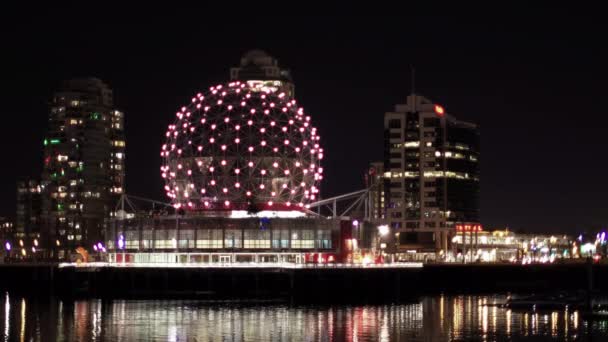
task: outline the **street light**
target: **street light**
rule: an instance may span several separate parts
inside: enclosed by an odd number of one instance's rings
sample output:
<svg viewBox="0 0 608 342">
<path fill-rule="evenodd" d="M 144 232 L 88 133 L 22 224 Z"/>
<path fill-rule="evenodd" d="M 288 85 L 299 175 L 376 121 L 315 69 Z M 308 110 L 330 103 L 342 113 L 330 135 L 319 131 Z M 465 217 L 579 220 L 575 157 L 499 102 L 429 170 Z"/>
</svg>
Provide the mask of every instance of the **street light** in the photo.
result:
<svg viewBox="0 0 608 342">
<path fill-rule="evenodd" d="M 7 241 L 5 244 L 5 249 L 8 251 L 10 251 L 12 247 L 10 243 L 10 242 Z"/>
<path fill-rule="evenodd" d="M 389 232 L 390 230 L 388 225 L 381 225 L 376 228 L 378 228 L 378 232 L 380 236 L 386 236 Z"/>
</svg>

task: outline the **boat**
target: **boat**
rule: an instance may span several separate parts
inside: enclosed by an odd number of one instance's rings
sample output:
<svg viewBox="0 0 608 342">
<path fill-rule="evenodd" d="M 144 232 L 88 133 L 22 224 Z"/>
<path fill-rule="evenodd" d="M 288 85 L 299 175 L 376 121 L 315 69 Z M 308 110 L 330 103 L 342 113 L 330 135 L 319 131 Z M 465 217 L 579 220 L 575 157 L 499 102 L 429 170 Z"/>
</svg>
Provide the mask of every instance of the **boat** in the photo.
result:
<svg viewBox="0 0 608 342">
<path fill-rule="evenodd" d="M 556 294 L 535 294 L 521 297 L 514 295 L 510 295 L 502 306 L 514 310 L 561 310 L 567 308 L 577 309 L 585 307 L 586 300 L 585 296 L 581 294 L 571 295 L 564 293 L 560 293 Z"/>
</svg>

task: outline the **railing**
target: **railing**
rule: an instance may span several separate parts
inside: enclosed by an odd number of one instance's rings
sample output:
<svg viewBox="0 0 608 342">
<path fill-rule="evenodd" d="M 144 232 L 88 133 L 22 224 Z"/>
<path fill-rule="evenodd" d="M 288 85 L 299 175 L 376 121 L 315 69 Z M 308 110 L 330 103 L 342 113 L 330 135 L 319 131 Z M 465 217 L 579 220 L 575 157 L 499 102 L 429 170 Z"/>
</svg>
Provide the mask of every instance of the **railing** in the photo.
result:
<svg viewBox="0 0 608 342">
<path fill-rule="evenodd" d="M 69 267 L 86 268 L 98 268 L 102 267 L 123 268 L 236 268 L 269 268 L 292 269 L 379 269 L 402 268 L 422 268 L 424 263 L 418 262 L 386 263 L 387 264 L 357 264 L 343 263 L 311 264 L 281 263 L 263 262 L 223 263 L 120 263 L 98 262 L 91 262 L 87 263 L 60 263 L 59 268 Z"/>
</svg>

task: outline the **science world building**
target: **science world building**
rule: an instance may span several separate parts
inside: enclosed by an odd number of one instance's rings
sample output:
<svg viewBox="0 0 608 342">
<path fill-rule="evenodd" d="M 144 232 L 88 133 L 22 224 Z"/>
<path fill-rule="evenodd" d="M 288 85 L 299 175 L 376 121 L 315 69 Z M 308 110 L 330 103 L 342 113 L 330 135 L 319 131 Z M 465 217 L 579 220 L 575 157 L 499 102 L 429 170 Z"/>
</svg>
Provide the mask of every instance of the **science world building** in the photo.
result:
<svg viewBox="0 0 608 342">
<path fill-rule="evenodd" d="M 258 86 L 239 81 L 233 82 L 217 85 L 195 95 L 189 104 L 180 108 L 175 114 L 175 119 L 168 127 L 160 154 L 162 158 L 160 173 L 165 182 L 164 190 L 173 208 L 174 214 L 155 214 L 117 217 L 110 222 L 103 248 L 108 248 L 110 262 L 147 263 L 162 263 L 309 262 L 344 262 L 355 247 L 352 222 L 337 218 L 330 219 L 319 217 L 308 209 L 308 204 L 319 198 L 319 184 L 323 178 L 322 160 L 325 152 L 320 144 L 320 137 L 310 118 L 291 96 L 281 90 Z"/>
</svg>

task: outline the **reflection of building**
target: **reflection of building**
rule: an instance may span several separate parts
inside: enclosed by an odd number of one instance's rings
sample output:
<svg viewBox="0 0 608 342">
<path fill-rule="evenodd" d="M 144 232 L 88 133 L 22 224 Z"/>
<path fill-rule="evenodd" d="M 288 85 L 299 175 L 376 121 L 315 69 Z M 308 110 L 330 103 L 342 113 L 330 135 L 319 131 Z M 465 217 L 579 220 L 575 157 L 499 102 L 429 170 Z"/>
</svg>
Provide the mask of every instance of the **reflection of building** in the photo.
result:
<svg viewBox="0 0 608 342">
<path fill-rule="evenodd" d="M 250 50 L 241 59 L 240 66 L 231 68 L 230 75 L 230 80 L 246 81 L 250 87 L 265 90 L 267 89 L 272 91 L 279 90 L 284 92 L 291 97 L 294 97 L 294 86 L 289 71 L 280 68 L 277 60 L 263 51 L 259 50 Z"/>
<path fill-rule="evenodd" d="M 42 189 L 39 183 L 34 180 L 29 180 L 27 181 L 20 181 L 17 185 L 17 213 L 15 227 L 16 234 L 19 238 L 30 237 L 28 238 L 39 237 L 41 230 L 40 216 L 41 212 Z"/>
<path fill-rule="evenodd" d="M 387 217 L 393 232 L 398 234 L 398 250 L 411 257 L 418 258 L 425 254 L 430 257 L 450 251 L 450 241 L 455 232 L 455 223 L 479 224 L 479 135 L 477 126 L 457 120 L 446 113 L 444 108 L 421 96 L 413 94 L 407 97 L 407 103 L 396 106 L 395 111 L 385 113 L 385 147 L 384 176 L 391 181 L 387 184 L 385 195 Z"/>
<path fill-rule="evenodd" d="M 59 250 L 73 250 L 76 246 L 89 245 L 101 239 L 105 219 L 111 215 L 119 197 L 124 192 L 124 177 L 125 141 L 123 129 L 123 114 L 113 108 L 112 91 L 102 81 L 93 78 L 68 80 L 60 90 L 54 94 L 50 107 L 48 134 L 44 140 L 44 165 L 42 177 L 44 192 L 42 199 L 42 218 L 47 239 L 45 243 L 54 246 L 60 246 Z"/>
</svg>

